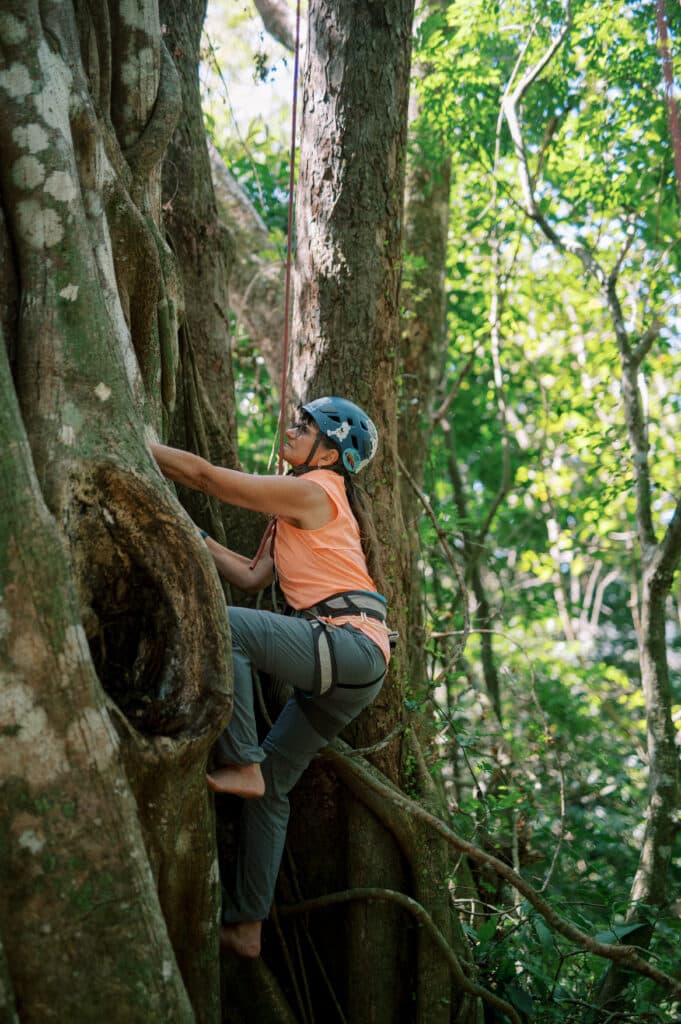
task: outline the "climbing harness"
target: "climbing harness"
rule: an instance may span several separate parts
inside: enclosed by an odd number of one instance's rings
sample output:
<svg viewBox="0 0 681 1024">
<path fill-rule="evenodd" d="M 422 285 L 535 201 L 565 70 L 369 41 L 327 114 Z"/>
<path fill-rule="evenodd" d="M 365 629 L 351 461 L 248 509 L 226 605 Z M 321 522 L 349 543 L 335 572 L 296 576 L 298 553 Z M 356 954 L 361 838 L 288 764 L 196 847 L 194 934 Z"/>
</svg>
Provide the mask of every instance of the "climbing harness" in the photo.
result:
<svg viewBox="0 0 681 1024">
<path fill-rule="evenodd" d="M 387 603 L 385 598 L 380 594 L 374 592 L 357 590 L 340 592 L 331 596 L 309 608 L 301 610 L 298 614 L 302 617 L 309 618 L 332 618 L 344 616 L 361 615 L 386 623 L 387 614 Z"/>
<path fill-rule="evenodd" d="M 310 693 L 294 688 L 294 697 L 305 716 L 317 733 L 329 741 L 337 735 L 345 723 L 330 708 L 314 699 L 323 696 L 329 696 L 335 689 L 359 691 L 379 686 L 385 677 L 385 669 L 379 676 L 365 683 L 342 683 L 338 681 L 337 664 L 334 650 L 337 632 L 332 623 L 325 622 L 321 617 L 332 618 L 357 615 L 386 623 L 386 600 L 382 595 L 368 591 L 347 591 L 335 594 L 310 608 L 298 610 L 289 609 L 290 614 L 311 620 L 312 634 L 315 659 L 314 688 Z M 398 634 L 390 633 L 391 645 Z"/>
<path fill-rule="evenodd" d="M 383 595 L 370 591 L 355 590 L 339 592 L 308 608 L 296 610 L 289 608 L 288 613 L 296 617 L 312 620 L 314 651 L 315 649 L 315 679 L 317 683 L 312 695 L 317 696 L 328 692 L 337 687 L 341 689 L 356 689 L 367 688 L 376 684 L 378 679 L 361 685 L 337 683 L 336 664 L 333 647 L 333 624 L 327 623 L 325 619 L 356 616 L 362 618 L 370 618 L 386 624 L 387 616 L 387 603 Z M 398 636 L 396 632 L 388 631 L 391 648 L 395 646 Z"/>
</svg>

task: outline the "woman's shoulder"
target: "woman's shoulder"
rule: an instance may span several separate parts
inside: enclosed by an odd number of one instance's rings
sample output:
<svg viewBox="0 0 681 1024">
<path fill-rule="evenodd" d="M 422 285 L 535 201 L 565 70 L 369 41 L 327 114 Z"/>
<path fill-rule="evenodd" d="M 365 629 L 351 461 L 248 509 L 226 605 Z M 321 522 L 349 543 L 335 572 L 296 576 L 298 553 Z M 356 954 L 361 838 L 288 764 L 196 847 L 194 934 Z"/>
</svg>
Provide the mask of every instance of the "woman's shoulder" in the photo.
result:
<svg viewBox="0 0 681 1024">
<path fill-rule="evenodd" d="M 312 469 L 301 478 L 318 484 L 326 490 L 335 493 L 345 493 L 345 484 L 343 478 L 339 473 L 326 469 Z"/>
<path fill-rule="evenodd" d="M 321 487 L 337 511 L 344 517 L 351 513 L 344 480 L 341 474 L 327 469 L 314 469 L 306 474 L 303 478 L 312 482 Z"/>
</svg>

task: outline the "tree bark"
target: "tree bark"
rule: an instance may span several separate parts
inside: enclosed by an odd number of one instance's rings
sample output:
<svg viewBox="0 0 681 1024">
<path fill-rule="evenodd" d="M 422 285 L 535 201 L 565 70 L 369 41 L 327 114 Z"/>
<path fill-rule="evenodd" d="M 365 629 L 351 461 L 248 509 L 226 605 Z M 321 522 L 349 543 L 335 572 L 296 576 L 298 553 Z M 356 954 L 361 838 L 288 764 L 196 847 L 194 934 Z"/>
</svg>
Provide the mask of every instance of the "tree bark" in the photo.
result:
<svg viewBox="0 0 681 1024">
<path fill-rule="evenodd" d="M 389 4 L 361 6 L 350 2 L 318 3 L 309 9 L 309 57 L 303 75 L 303 115 L 297 212 L 296 290 L 291 371 L 296 400 L 326 393 L 348 394 L 376 419 L 380 438 L 379 452 L 367 473 L 375 521 L 388 558 L 386 578 L 392 623 L 404 637 L 382 695 L 346 734 L 357 745 L 370 745 L 386 736 L 402 716 L 402 700 L 408 680 L 408 645 L 411 639 L 406 613 L 410 584 L 409 547 L 399 503 L 393 499 L 399 488 L 397 469 L 396 384 L 400 353 L 399 290 L 403 212 L 402 205 L 412 4 L 395 0 Z M 395 910 L 360 906 L 349 910 L 348 1015 L 351 1020 L 450 1020 L 450 983 L 447 970 L 441 978 L 429 941 L 411 937 L 420 947 L 412 980 L 400 966 L 409 955 Z M 403 888 L 414 875 L 419 894 L 431 908 L 440 900 L 443 863 L 441 844 L 421 843 L 411 863 L 370 811 L 349 801 L 348 883 L 352 888 L 379 885 Z M 394 782 L 402 779 L 402 746 L 398 739 L 372 758 Z M 381 969 L 371 987 L 362 983 L 362 960 L 368 947 Z M 447 907 L 437 912 L 440 924 L 451 925 Z M 411 988 L 417 987 L 416 1006 L 409 1007 Z"/>
<path fill-rule="evenodd" d="M 220 220 L 211 171 L 219 157 L 208 149 L 203 120 L 198 72 L 202 29 L 206 0 L 160 0 L 160 17 L 166 28 L 164 39 L 177 65 L 181 89 L 182 116 L 168 146 L 163 166 L 163 196 L 164 224 L 184 291 L 183 314 L 179 321 L 178 344 L 177 400 L 168 428 L 169 443 L 195 452 L 218 464 L 238 469 L 236 406 L 231 351 L 229 312 L 233 297 L 232 275 L 254 246 L 253 236 L 239 237 Z M 179 496 L 193 520 L 219 540 L 248 553 L 256 549 L 262 524 L 251 515 L 196 492 L 182 489 Z"/>
<path fill-rule="evenodd" d="M 83 1010 L 119 1020 L 216 1020 L 219 1009 L 217 938 L 218 893 L 212 805 L 205 790 L 204 765 L 213 739 L 230 712 L 229 640 L 222 590 L 199 537 L 149 457 L 145 441 L 166 431 L 174 410 L 182 293 L 173 257 L 161 234 L 160 164 L 181 108 L 177 74 L 162 40 L 158 9 L 151 0 L 132 9 L 67 3 L 16 2 L 0 14 L 3 66 L 0 105 L 5 141 L 0 166 L 2 251 L 11 252 L 14 270 L 2 320 L 31 457 L 13 422 L 3 429 L 4 471 L 1 568 L 4 606 L 3 668 L 10 746 L 20 753 L 3 769 L 3 821 L 12 898 L 4 897 L 0 923 L 15 997 L 27 1019 L 82 1019 Z M 3 369 L 3 391 L 13 394 L 9 376 Z"/>
<path fill-rule="evenodd" d="M 412 90 L 409 106 L 409 155 L 406 168 L 402 292 L 403 315 L 400 334 L 400 368 L 401 388 L 398 398 L 399 455 L 411 478 L 400 477 L 400 498 L 409 555 L 409 572 L 406 645 L 411 693 L 422 693 L 428 682 L 422 582 L 418 566 L 421 556 L 419 522 L 424 510 L 418 492 L 423 489 L 426 463 L 434 427 L 433 412 L 448 352 L 446 275 L 450 211 L 451 161 L 446 146 L 420 114 L 418 84 Z M 446 882 L 454 868 L 448 847 L 433 835 L 417 835 L 415 839 L 413 863 L 421 866 L 415 876 L 415 897 L 426 906 L 447 940 L 461 950 L 463 946 L 459 923 L 454 920 Z M 452 1015 L 452 1003 L 459 1005 L 460 993 L 452 986 L 447 963 L 437 954 L 428 936 L 419 932 L 418 962 L 429 967 L 418 971 L 416 991 L 419 1020 L 445 1023 Z M 426 768 L 417 733 L 423 736 L 424 745 L 429 743 L 429 723 L 415 721 L 411 742 L 415 781 L 424 804 L 434 812 L 446 816 L 446 811 Z M 426 0 L 416 5 L 416 21 L 445 8 L 441 0 Z M 417 63 L 412 76 L 419 81 L 427 75 L 428 67 Z"/>
<path fill-rule="evenodd" d="M 0 411 L 2 502 L 0 509 L 0 581 L 2 593 L 0 640 L 0 735 L 0 874 L 0 924 L 7 969 L 2 972 L 23 1021 L 57 1021 L 105 1018 L 116 1021 L 191 1021 L 195 1020 L 168 936 L 133 799 L 122 768 L 120 744 L 93 668 L 63 545 L 40 493 L 12 384 L 4 346 L 0 344 Z"/>
<path fill-rule="evenodd" d="M 409 675 L 416 688 L 426 679 L 425 650 L 421 582 L 418 567 L 420 552 L 418 522 L 424 511 L 416 491 L 423 488 L 426 460 L 433 429 L 433 408 L 447 354 L 446 301 L 446 265 L 450 214 L 449 207 L 451 160 L 425 119 L 420 116 L 417 86 L 410 98 L 410 143 L 405 188 L 403 303 L 405 312 L 401 333 L 401 392 L 398 399 L 399 453 L 413 481 L 400 480 L 401 505 L 410 549 L 409 630 Z M 417 19 L 422 19 L 434 10 L 442 9 L 442 0 L 425 0 L 417 5 Z M 421 80 L 427 73 L 427 67 L 416 65 L 413 77 Z"/>
<path fill-rule="evenodd" d="M 279 42 L 291 51 L 295 45 L 295 16 L 285 0 L 254 0 L 255 6 L 262 18 L 266 30 Z"/>
<path fill-rule="evenodd" d="M 230 466 L 237 466 L 236 416 L 231 358 L 227 284 L 234 257 L 234 243 L 219 222 L 203 121 L 198 78 L 201 34 L 206 4 L 205 0 L 189 0 L 188 4 L 174 0 L 160 0 L 160 16 L 166 27 L 164 39 L 174 58 L 179 74 L 183 116 L 169 143 L 163 167 L 164 226 L 170 238 L 177 268 L 184 285 L 184 315 L 181 326 L 181 341 L 191 352 L 199 376 L 206 409 L 202 410 L 206 425 L 207 457 L 219 458 Z M 192 408 L 189 417 L 179 409 L 175 419 L 191 418 Z"/>
</svg>

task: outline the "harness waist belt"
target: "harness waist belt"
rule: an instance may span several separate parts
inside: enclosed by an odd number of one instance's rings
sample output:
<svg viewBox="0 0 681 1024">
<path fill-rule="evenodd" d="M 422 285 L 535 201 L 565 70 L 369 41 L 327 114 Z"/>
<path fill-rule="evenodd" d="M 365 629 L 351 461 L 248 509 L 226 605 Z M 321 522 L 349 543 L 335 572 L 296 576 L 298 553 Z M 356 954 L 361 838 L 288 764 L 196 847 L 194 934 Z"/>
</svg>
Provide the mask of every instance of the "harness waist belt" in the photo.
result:
<svg viewBox="0 0 681 1024">
<path fill-rule="evenodd" d="M 308 608 L 295 612 L 302 617 L 314 618 L 321 617 L 331 618 L 356 615 L 363 615 L 385 623 L 387 618 L 387 603 L 384 597 L 377 593 L 360 590 L 339 592 Z"/>
</svg>

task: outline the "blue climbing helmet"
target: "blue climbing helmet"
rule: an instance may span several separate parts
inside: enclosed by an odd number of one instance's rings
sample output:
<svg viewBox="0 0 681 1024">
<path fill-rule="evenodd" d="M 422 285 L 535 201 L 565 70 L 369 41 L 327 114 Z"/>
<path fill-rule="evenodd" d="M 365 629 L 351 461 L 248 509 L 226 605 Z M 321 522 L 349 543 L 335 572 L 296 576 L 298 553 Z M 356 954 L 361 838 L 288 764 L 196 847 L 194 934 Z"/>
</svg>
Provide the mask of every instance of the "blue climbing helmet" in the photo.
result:
<svg viewBox="0 0 681 1024">
<path fill-rule="evenodd" d="M 375 425 L 365 412 L 352 402 L 336 396 L 324 396 L 301 406 L 312 418 L 321 432 L 339 449 L 343 467 L 351 474 L 357 473 L 367 465 L 375 454 L 378 444 L 378 435 Z"/>
</svg>

